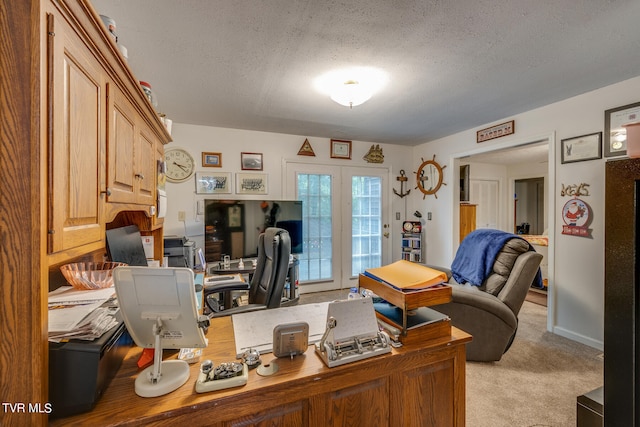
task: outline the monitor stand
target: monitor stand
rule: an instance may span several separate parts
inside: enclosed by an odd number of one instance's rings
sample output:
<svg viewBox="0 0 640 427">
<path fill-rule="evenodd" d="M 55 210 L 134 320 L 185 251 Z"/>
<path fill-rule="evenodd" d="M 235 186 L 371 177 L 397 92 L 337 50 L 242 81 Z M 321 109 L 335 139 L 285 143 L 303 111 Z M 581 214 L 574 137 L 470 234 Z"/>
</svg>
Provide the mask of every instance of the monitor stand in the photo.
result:
<svg viewBox="0 0 640 427">
<path fill-rule="evenodd" d="M 154 354 L 154 364 L 143 370 L 138 376 L 135 381 L 135 393 L 142 397 L 155 397 L 170 393 L 180 387 L 189 379 L 190 373 L 189 367 L 187 362 L 180 360 L 176 360 L 162 361 L 162 347 L 161 343 L 162 327 L 162 321 L 159 317 L 153 325 L 153 332 L 155 337 Z"/>
</svg>

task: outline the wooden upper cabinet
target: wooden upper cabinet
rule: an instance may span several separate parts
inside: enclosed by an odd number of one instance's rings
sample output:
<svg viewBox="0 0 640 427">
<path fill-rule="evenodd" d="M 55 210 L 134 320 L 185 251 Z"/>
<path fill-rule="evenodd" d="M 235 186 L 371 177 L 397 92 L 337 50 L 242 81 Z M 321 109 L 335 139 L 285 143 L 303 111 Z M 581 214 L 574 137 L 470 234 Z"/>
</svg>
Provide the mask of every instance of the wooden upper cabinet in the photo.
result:
<svg viewBox="0 0 640 427">
<path fill-rule="evenodd" d="M 45 82 L 43 119 L 46 123 L 47 179 L 47 253 L 55 255 L 48 261 L 56 262 L 104 247 L 105 227 L 121 212 L 140 211 L 142 220 L 141 229 L 150 230 L 159 227 L 152 221 L 156 200 L 158 146 L 170 142 L 170 137 L 161 123 L 155 111 L 142 92 L 136 80 L 104 28 L 103 24 L 87 2 L 81 0 L 43 2 L 45 26 L 42 30 L 46 45 L 42 78 Z"/>
<path fill-rule="evenodd" d="M 111 203 L 131 203 L 151 206 L 155 204 L 155 194 L 156 180 L 155 174 L 156 164 L 156 138 L 141 116 L 135 109 L 132 103 L 114 83 L 108 83 L 108 126 L 107 141 L 108 161 L 107 168 L 108 196 L 107 201 Z"/>
<path fill-rule="evenodd" d="M 137 143 L 134 151 L 135 169 L 134 177 L 137 185 L 136 202 L 140 204 L 151 205 L 156 205 L 156 139 L 146 124 L 141 123 L 137 137 Z"/>
<path fill-rule="evenodd" d="M 107 142 L 108 146 L 107 174 L 108 202 L 135 203 L 135 184 L 134 147 L 137 131 L 137 120 L 134 108 L 131 103 L 118 88 L 115 84 L 110 82 L 107 86 L 108 94 Z"/>
<path fill-rule="evenodd" d="M 50 196 L 48 206 L 48 252 L 57 252 L 100 241 L 104 238 L 104 224 L 102 220 L 103 202 L 100 192 L 104 185 L 104 173 L 100 163 L 104 155 L 104 81 L 100 66 L 86 46 L 58 13 L 48 13 L 47 18 L 47 57 L 48 125 L 47 144 L 49 177 L 47 187 Z"/>
</svg>

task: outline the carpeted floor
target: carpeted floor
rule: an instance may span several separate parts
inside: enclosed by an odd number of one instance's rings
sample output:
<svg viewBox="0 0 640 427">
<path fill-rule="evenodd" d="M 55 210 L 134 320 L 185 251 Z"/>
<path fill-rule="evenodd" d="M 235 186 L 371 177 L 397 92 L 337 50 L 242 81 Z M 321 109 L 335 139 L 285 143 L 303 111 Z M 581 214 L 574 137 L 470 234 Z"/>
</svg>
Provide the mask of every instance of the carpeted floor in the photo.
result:
<svg viewBox="0 0 640 427">
<path fill-rule="evenodd" d="M 525 301 L 519 316 L 519 330 L 512 346 L 499 362 L 487 363 L 467 362 L 466 383 L 466 427 L 567 427 L 576 425 L 576 397 L 603 385 L 603 359 L 601 351 L 575 342 L 546 331 L 546 320 L 547 310 L 545 306 Z M 334 291 L 301 295 L 300 304 L 345 298 L 349 291 Z"/>
<path fill-rule="evenodd" d="M 489 363 L 467 362 L 467 427 L 517 427 L 542 426 L 563 427 L 576 425 L 576 397 L 603 385 L 603 359 L 601 351 L 575 342 L 546 331 L 546 307 L 525 301 L 519 317 L 519 329 L 512 346 L 499 362 Z"/>
</svg>

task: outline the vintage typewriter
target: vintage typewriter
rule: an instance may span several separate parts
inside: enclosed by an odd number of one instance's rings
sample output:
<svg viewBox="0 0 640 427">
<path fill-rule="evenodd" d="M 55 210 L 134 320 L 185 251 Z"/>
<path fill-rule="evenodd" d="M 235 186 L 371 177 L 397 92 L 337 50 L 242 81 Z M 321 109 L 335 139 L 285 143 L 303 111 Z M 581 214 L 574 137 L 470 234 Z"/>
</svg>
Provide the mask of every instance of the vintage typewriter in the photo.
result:
<svg viewBox="0 0 640 427">
<path fill-rule="evenodd" d="M 387 333 L 379 330 L 371 297 L 331 302 L 328 306 L 326 329 L 321 341 L 315 345 L 316 352 L 329 368 L 391 352 L 390 338 Z"/>
</svg>

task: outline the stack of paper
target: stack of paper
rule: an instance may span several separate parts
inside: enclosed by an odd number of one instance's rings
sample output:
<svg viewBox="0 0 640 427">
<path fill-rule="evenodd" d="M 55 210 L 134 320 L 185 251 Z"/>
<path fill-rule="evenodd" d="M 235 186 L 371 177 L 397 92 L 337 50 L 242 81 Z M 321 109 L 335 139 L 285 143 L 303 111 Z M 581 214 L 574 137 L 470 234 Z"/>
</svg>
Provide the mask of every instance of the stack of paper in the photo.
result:
<svg viewBox="0 0 640 427">
<path fill-rule="evenodd" d="M 448 277 L 445 273 L 420 264 L 404 260 L 401 260 L 385 266 L 365 270 L 365 275 L 371 278 L 385 283 L 397 289 L 405 291 L 418 290 L 423 289 L 446 282 Z"/>
<path fill-rule="evenodd" d="M 76 290 L 71 287 L 63 287 L 49 294 L 49 341 L 58 342 L 70 339 L 77 339 L 92 340 L 100 336 L 117 325 L 118 323 L 115 319 L 115 314 L 118 309 L 114 306 L 103 307 L 103 304 L 115 296 L 114 288 L 95 290 Z"/>
</svg>

